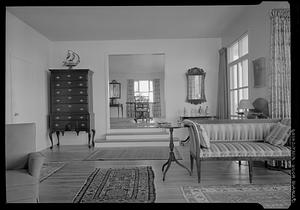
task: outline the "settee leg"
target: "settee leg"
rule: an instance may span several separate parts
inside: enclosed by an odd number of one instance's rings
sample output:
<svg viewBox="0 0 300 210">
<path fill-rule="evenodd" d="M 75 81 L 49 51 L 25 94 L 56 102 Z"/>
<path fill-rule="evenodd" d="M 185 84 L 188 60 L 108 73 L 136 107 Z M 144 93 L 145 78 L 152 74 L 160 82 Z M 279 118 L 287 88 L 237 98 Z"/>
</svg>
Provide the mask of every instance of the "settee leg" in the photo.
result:
<svg viewBox="0 0 300 210">
<path fill-rule="evenodd" d="M 250 185 L 252 183 L 253 169 L 253 162 L 252 161 L 248 161 L 249 171 L 249 177 Z"/>
<path fill-rule="evenodd" d="M 198 183 L 200 183 L 200 180 L 201 178 L 200 174 L 201 170 L 200 172 L 201 168 L 201 162 L 199 158 L 195 158 L 196 160 L 197 173 L 198 179 Z"/>
<path fill-rule="evenodd" d="M 191 173 L 192 175 L 193 170 L 194 160 L 193 156 L 190 154 L 190 161 Z"/>
</svg>

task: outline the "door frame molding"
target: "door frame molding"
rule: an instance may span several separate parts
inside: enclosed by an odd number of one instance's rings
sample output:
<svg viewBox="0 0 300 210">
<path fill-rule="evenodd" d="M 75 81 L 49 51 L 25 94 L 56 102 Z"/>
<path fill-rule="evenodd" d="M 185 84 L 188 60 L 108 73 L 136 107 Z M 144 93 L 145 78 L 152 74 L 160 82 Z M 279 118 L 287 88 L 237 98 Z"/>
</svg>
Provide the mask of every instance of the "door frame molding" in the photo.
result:
<svg viewBox="0 0 300 210">
<path fill-rule="evenodd" d="M 105 94 L 105 108 L 106 128 L 106 132 L 107 134 L 120 132 L 119 131 L 119 129 L 111 129 L 110 126 L 110 116 L 109 97 L 109 56 L 112 55 L 124 55 L 143 54 L 164 54 L 165 57 L 167 53 L 160 50 L 149 50 L 151 51 L 145 50 L 118 50 L 120 51 L 114 50 L 110 50 L 112 51 L 108 51 L 104 52 L 104 68 L 105 82 L 104 86 Z M 164 62 L 164 72 L 166 64 L 164 60 Z M 164 87 L 164 91 L 165 93 L 165 89 Z M 166 56 L 165 59 L 166 61 Z"/>
</svg>

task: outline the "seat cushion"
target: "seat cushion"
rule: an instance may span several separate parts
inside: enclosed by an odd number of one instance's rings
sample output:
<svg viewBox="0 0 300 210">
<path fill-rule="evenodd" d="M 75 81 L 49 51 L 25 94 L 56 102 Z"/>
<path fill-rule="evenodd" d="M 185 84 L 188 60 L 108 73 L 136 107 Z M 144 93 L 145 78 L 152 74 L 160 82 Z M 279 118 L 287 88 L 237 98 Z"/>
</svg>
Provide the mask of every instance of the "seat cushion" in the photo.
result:
<svg viewBox="0 0 300 210">
<path fill-rule="evenodd" d="M 265 142 L 275 145 L 275 146 L 280 145 L 285 145 L 290 135 L 291 126 L 287 126 L 279 122 L 278 122 L 271 131 L 265 139 Z"/>
<path fill-rule="evenodd" d="M 6 198 L 7 202 L 21 202 L 25 201 L 30 202 L 28 201 L 36 202 L 38 197 L 38 193 L 39 181 L 38 179 L 30 175 L 25 169 L 20 169 L 22 170 L 6 170 Z"/>
<path fill-rule="evenodd" d="M 282 146 L 275 146 L 268 143 L 260 142 L 230 142 L 226 141 L 228 142 L 211 142 L 210 144 L 210 148 L 201 148 L 200 151 L 200 157 L 204 157 L 202 158 L 209 157 L 275 157 L 273 156 L 280 157 L 286 157 L 291 156 L 291 152 L 289 148 Z"/>
</svg>

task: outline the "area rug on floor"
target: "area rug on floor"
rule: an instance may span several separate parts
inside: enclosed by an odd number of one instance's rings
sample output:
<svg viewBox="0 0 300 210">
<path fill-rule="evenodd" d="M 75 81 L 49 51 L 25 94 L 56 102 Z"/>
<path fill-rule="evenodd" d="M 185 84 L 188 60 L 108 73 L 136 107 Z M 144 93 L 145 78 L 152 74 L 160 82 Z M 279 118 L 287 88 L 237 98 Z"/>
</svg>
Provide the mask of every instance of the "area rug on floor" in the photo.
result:
<svg viewBox="0 0 300 210">
<path fill-rule="evenodd" d="M 291 184 L 272 184 L 266 185 L 250 184 L 245 185 L 232 185 L 198 186 L 186 186 L 180 187 L 187 202 L 192 203 L 257 203 L 261 204 L 265 208 L 288 208 L 291 204 Z"/>
<path fill-rule="evenodd" d="M 151 166 L 140 166 L 142 167 L 120 168 L 96 168 L 89 176 L 82 187 L 73 199 L 73 203 L 153 203 L 155 199 L 154 173 Z"/>
<path fill-rule="evenodd" d="M 100 148 L 95 151 L 86 158 L 83 160 L 167 160 L 169 157 L 169 152 L 170 150 L 168 146 L 158 147 L 157 145 L 156 147 L 150 146 L 152 147 L 118 147 L 104 148 Z M 175 146 L 174 150 L 175 156 L 178 160 L 182 159 L 182 158 L 179 152 Z"/>
<path fill-rule="evenodd" d="M 45 162 L 42 167 L 41 169 L 40 176 L 40 182 L 44 181 L 46 179 L 53 174 L 59 170 L 63 167 L 65 166 L 66 162 Z"/>
</svg>

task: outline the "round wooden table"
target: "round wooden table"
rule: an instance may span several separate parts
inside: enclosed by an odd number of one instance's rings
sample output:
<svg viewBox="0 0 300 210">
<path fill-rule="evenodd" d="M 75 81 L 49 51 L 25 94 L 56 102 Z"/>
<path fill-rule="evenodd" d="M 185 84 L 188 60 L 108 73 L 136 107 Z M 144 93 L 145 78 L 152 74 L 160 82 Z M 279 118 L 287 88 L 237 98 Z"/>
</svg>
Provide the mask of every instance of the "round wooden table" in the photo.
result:
<svg viewBox="0 0 300 210">
<path fill-rule="evenodd" d="M 157 126 L 160 128 L 164 128 L 169 129 L 170 133 L 170 141 L 169 146 L 170 150 L 169 154 L 169 158 L 166 163 L 164 163 L 162 167 L 163 177 L 163 181 L 165 180 L 165 176 L 172 162 L 174 161 L 179 165 L 187 170 L 191 176 L 191 171 L 185 166 L 182 164 L 177 160 L 173 151 L 174 147 L 173 136 L 173 130 L 177 128 L 182 128 L 184 127 L 179 124 L 173 124 L 169 125 L 161 125 Z M 165 166 L 167 168 L 164 170 Z"/>
</svg>

